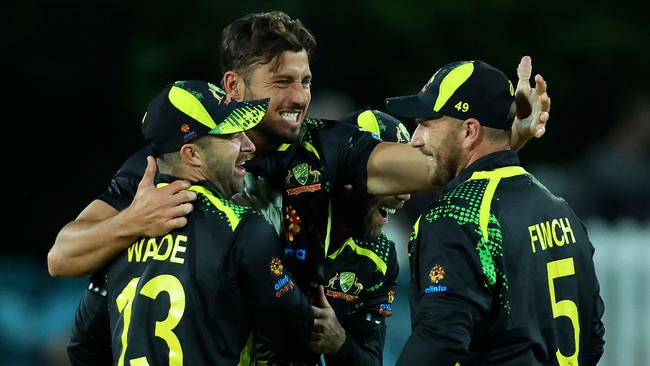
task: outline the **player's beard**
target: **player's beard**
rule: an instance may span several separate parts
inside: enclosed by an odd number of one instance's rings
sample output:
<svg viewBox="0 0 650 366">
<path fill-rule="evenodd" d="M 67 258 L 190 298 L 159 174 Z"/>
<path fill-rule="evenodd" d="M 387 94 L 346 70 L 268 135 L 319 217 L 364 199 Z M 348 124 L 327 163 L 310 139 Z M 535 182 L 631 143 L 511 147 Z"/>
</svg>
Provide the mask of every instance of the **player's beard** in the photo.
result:
<svg viewBox="0 0 650 366">
<path fill-rule="evenodd" d="M 461 143 L 454 138 L 458 134 L 452 128 L 442 141 L 441 146 L 435 151 L 432 153 L 436 162 L 436 166 L 434 171 L 430 178 L 432 184 L 437 187 L 444 187 L 456 176 L 459 169 L 463 151 L 461 147 Z"/>
</svg>

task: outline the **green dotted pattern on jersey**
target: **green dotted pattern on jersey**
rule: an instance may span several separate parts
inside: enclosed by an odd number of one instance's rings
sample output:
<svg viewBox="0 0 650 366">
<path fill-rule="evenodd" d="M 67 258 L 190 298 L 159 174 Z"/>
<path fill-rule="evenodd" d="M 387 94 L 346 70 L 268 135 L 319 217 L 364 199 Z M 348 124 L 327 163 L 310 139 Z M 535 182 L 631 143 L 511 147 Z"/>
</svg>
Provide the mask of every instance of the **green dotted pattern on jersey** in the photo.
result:
<svg viewBox="0 0 650 366">
<path fill-rule="evenodd" d="M 503 255 L 501 225 L 493 214 L 489 215 L 488 238 L 486 242 L 480 229 L 479 220 L 480 205 L 488 183 L 487 179 L 470 180 L 463 183 L 453 190 L 443 195 L 439 200 L 440 204 L 432 209 L 425 215 L 425 219 L 430 222 L 445 218 L 453 219 L 457 224 L 462 225 L 470 224 L 474 226 L 474 231 L 479 239 L 476 245 L 476 250 L 481 262 L 482 270 L 485 280 L 483 285 L 487 288 L 494 288 L 499 278 L 503 282 L 503 291 L 508 289 L 508 281 L 502 269 L 496 266 L 494 258 Z M 499 293 L 499 301 L 506 311 L 510 313 L 510 303 L 504 298 L 503 293 Z"/>
<path fill-rule="evenodd" d="M 225 206 L 226 206 L 232 210 L 237 218 L 241 219 L 243 215 L 247 212 L 252 211 L 255 213 L 259 213 L 259 211 L 246 206 L 242 206 L 232 203 L 234 202 L 217 197 L 221 202 Z M 230 222 L 230 221 L 226 214 L 213 205 L 213 204 L 204 194 L 198 193 L 197 196 L 201 201 L 207 207 L 209 212 L 216 214 L 219 218 L 224 220 Z"/>
<path fill-rule="evenodd" d="M 389 261 L 390 250 L 393 244 L 383 232 L 378 237 L 371 241 L 368 241 L 359 239 L 355 239 L 358 245 L 371 250 L 382 260 L 388 265 Z M 383 276 L 379 282 L 368 286 L 365 290 L 366 292 L 371 293 L 380 289 L 384 285 Z M 348 309 L 348 314 L 353 314 L 355 313 L 364 306 L 364 302 L 359 301 Z M 376 268 L 376 272 L 380 272 L 380 270 Z"/>
<path fill-rule="evenodd" d="M 299 141 L 313 142 L 313 138 L 311 132 L 322 129 L 326 124 L 323 120 L 314 118 L 307 118 L 303 121 L 303 125 L 301 129 L 301 135 Z"/>
<path fill-rule="evenodd" d="M 380 235 L 371 241 L 364 240 L 360 239 L 355 239 L 355 242 L 360 246 L 369 249 L 373 252 L 382 260 L 386 263 L 388 263 L 389 253 L 390 255 L 390 250 L 393 244 L 383 232 Z M 376 270 L 379 271 L 379 269 Z"/>
<path fill-rule="evenodd" d="M 421 217 L 421 214 L 416 221 L 413 226 L 413 228 L 409 236 L 407 249 L 409 261 L 413 258 L 414 252 L 414 243 L 418 236 L 419 225 Z"/>
</svg>

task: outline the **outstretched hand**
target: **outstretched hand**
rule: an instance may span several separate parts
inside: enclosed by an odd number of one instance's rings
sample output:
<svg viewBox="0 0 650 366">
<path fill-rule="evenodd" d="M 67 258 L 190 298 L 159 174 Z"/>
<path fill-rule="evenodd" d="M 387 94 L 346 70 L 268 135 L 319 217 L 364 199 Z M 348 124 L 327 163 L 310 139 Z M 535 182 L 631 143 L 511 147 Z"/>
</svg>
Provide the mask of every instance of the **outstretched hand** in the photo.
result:
<svg viewBox="0 0 650 366">
<path fill-rule="evenodd" d="M 312 310 L 314 315 L 314 326 L 311 340 L 309 344 L 309 348 L 316 353 L 337 353 L 341 348 L 345 342 L 346 338 L 346 334 L 339 322 L 334 311 L 330 305 L 325 295 L 323 285 L 319 286 L 318 307 L 312 306 Z"/>
<path fill-rule="evenodd" d="M 529 140 L 533 137 L 538 138 L 542 137 L 546 130 L 546 124 L 550 116 L 549 114 L 551 101 L 547 93 L 547 84 L 540 74 L 535 75 L 535 86 L 533 89 L 530 84 L 530 77 L 532 73 L 532 59 L 528 56 L 523 56 L 517 69 L 518 79 L 517 87 L 515 92 L 517 111 L 517 115 L 513 123 L 512 130 L 512 139 L 511 144 L 512 148 L 518 150 Z"/>
<path fill-rule="evenodd" d="M 163 235 L 174 229 L 184 227 L 187 223 L 186 215 L 190 213 L 193 209 L 192 201 L 196 200 L 197 193 L 185 190 L 192 184 L 185 180 L 177 180 L 162 188 L 156 188 L 154 184 L 157 169 L 156 160 L 151 156 L 147 156 L 147 167 L 141 180 L 132 203 L 126 210 L 133 221 L 134 225 L 142 228 L 141 234 L 153 237 Z"/>
</svg>

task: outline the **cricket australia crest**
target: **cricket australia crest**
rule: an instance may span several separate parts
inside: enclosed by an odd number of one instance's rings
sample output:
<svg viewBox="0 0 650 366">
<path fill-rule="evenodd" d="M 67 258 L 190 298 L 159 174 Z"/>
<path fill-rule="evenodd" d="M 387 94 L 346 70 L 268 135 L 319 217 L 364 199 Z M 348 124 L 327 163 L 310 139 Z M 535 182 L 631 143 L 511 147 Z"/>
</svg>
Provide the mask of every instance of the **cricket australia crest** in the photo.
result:
<svg viewBox="0 0 650 366">
<path fill-rule="evenodd" d="M 293 167 L 292 170 L 293 175 L 298 182 L 302 185 L 306 184 L 309 174 L 310 167 L 307 163 L 303 163 Z"/>
<path fill-rule="evenodd" d="M 342 291 L 347 293 L 353 285 L 355 283 L 356 275 L 355 273 L 351 272 L 343 272 L 341 273 L 340 274 L 339 281 L 340 287 Z"/>
</svg>

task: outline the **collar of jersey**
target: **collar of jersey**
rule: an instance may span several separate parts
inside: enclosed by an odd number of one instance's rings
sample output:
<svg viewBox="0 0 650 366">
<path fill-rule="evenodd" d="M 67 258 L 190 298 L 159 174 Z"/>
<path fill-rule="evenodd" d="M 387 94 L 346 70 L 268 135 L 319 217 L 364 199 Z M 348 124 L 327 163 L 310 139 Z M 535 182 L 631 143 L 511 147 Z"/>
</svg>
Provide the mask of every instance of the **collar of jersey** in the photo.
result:
<svg viewBox="0 0 650 366">
<path fill-rule="evenodd" d="M 507 166 L 520 166 L 520 162 L 516 151 L 507 150 L 509 151 L 500 151 L 489 154 L 477 160 L 468 167 L 463 170 L 460 174 L 448 183 L 443 193 L 454 189 L 467 180 L 477 171 L 488 171 Z"/>
<path fill-rule="evenodd" d="M 202 180 L 198 181 L 194 181 L 190 182 L 192 186 L 198 186 L 207 189 L 210 193 L 219 198 L 223 198 L 222 194 L 219 191 L 215 185 L 211 182 L 207 180 Z M 156 185 L 157 188 L 161 188 L 169 184 L 174 181 L 181 179 L 179 178 L 164 174 L 159 174 Z"/>
</svg>

